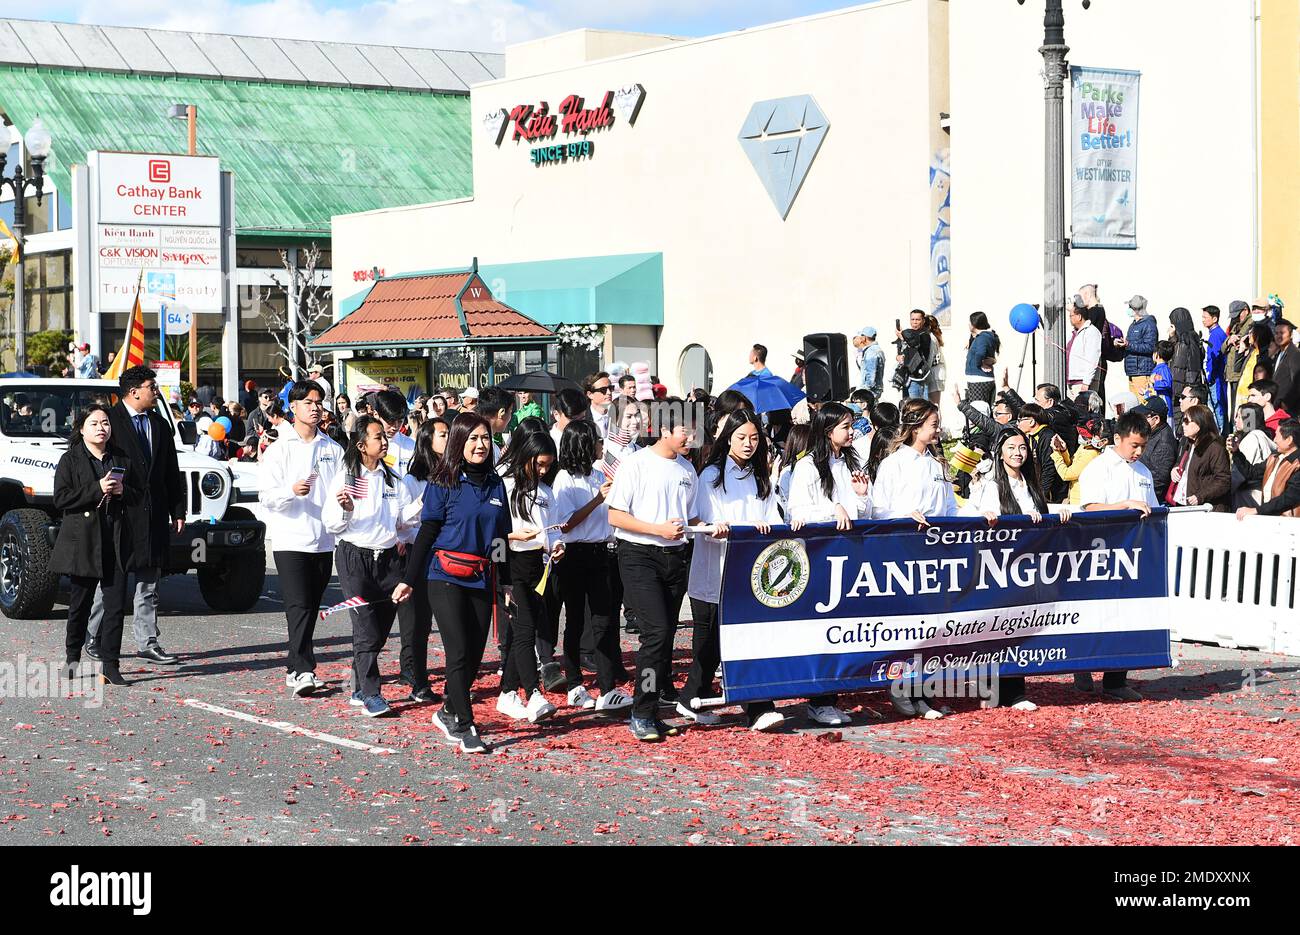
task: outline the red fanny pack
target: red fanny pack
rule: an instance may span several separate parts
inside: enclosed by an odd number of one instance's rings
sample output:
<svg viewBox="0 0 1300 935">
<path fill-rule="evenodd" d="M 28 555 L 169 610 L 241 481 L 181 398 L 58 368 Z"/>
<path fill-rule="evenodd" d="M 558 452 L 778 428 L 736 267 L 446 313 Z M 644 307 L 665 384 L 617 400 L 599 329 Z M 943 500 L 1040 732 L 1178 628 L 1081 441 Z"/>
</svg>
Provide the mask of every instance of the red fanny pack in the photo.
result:
<svg viewBox="0 0 1300 935">
<path fill-rule="evenodd" d="M 442 571 L 447 575 L 458 578 L 470 578 L 483 575 L 487 570 L 490 564 L 490 559 L 466 553 L 441 550 L 434 550 Z"/>
</svg>

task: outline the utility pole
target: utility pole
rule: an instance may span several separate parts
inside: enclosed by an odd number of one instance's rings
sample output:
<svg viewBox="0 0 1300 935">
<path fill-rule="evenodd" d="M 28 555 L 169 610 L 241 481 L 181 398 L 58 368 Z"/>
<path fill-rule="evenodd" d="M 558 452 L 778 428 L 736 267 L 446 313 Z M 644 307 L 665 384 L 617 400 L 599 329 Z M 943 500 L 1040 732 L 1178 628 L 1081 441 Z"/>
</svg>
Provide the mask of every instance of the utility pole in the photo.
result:
<svg viewBox="0 0 1300 935">
<path fill-rule="evenodd" d="M 1067 338 L 1065 307 L 1065 261 L 1069 248 L 1065 233 L 1064 160 L 1064 85 L 1068 70 L 1067 57 L 1069 49 L 1065 42 L 1062 0 L 1045 0 L 1044 39 L 1039 50 L 1044 62 L 1045 106 L 1044 178 L 1045 182 L 1044 272 L 1042 316 L 1044 336 L 1045 380 L 1065 390 L 1068 364 L 1065 349 Z M 1090 0 L 1082 0 L 1084 10 L 1090 8 Z"/>
<path fill-rule="evenodd" d="M 190 315 L 191 321 L 189 335 L 189 382 L 197 391 L 198 381 L 197 350 L 197 313 L 191 310 Z M 192 156 L 197 155 L 197 105 L 187 105 L 186 110 L 188 137 L 188 155 Z M 160 356 L 166 357 L 165 352 Z"/>
</svg>

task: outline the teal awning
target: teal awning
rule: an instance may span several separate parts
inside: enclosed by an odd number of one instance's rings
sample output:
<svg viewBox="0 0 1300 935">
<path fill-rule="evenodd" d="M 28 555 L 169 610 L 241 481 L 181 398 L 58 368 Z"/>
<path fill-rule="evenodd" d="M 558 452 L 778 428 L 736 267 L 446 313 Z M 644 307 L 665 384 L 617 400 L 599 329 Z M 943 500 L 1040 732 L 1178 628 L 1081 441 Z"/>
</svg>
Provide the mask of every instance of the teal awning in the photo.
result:
<svg viewBox="0 0 1300 935">
<path fill-rule="evenodd" d="M 661 253 L 640 253 L 509 263 L 479 263 L 479 273 L 495 297 L 547 327 L 563 324 L 614 324 L 663 325 L 663 265 Z M 369 293 L 370 286 L 339 301 L 339 318 L 358 308 Z M 388 278 L 458 272 L 453 268 L 398 275 Z"/>
<path fill-rule="evenodd" d="M 542 324 L 551 327 L 561 324 L 615 324 L 664 325 L 662 253 L 640 253 L 511 263 L 480 263 L 480 274 L 496 297 Z"/>
</svg>

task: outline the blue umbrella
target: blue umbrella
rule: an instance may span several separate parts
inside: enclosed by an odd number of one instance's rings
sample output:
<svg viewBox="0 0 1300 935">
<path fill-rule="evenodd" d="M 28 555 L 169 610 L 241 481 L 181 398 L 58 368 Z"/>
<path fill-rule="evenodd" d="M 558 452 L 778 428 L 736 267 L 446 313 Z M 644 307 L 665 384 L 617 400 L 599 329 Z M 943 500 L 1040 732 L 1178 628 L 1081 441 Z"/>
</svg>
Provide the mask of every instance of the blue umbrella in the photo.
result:
<svg viewBox="0 0 1300 935">
<path fill-rule="evenodd" d="M 782 409 L 790 409 L 807 396 L 803 391 L 788 381 L 774 375 L 763 375 L 751 374 L 731 386 L 730 389 L 743 393 L 754 405 L 756 412 L 761 413 Z"/>
</svg>

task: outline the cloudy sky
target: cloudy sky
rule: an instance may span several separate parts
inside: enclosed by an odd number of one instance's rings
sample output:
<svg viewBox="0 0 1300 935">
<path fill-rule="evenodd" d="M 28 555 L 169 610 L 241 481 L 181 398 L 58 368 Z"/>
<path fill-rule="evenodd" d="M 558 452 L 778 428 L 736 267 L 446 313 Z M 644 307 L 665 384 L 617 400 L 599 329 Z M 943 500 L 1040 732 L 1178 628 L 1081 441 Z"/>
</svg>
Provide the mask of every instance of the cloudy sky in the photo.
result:
<svg viewBox="0 0 1300 935">
<path fill-rule="evenodd" d="M 25 17 L 106 25 L 126 25 L 279 37 L 497 51 L 507 44 L 584 26 L 689 36 L 708 35 L 849 6 L 862 0 L 207 0 L 201 3 L 177 3 L 173 0 L 53 0 Z"/>
</svg>

